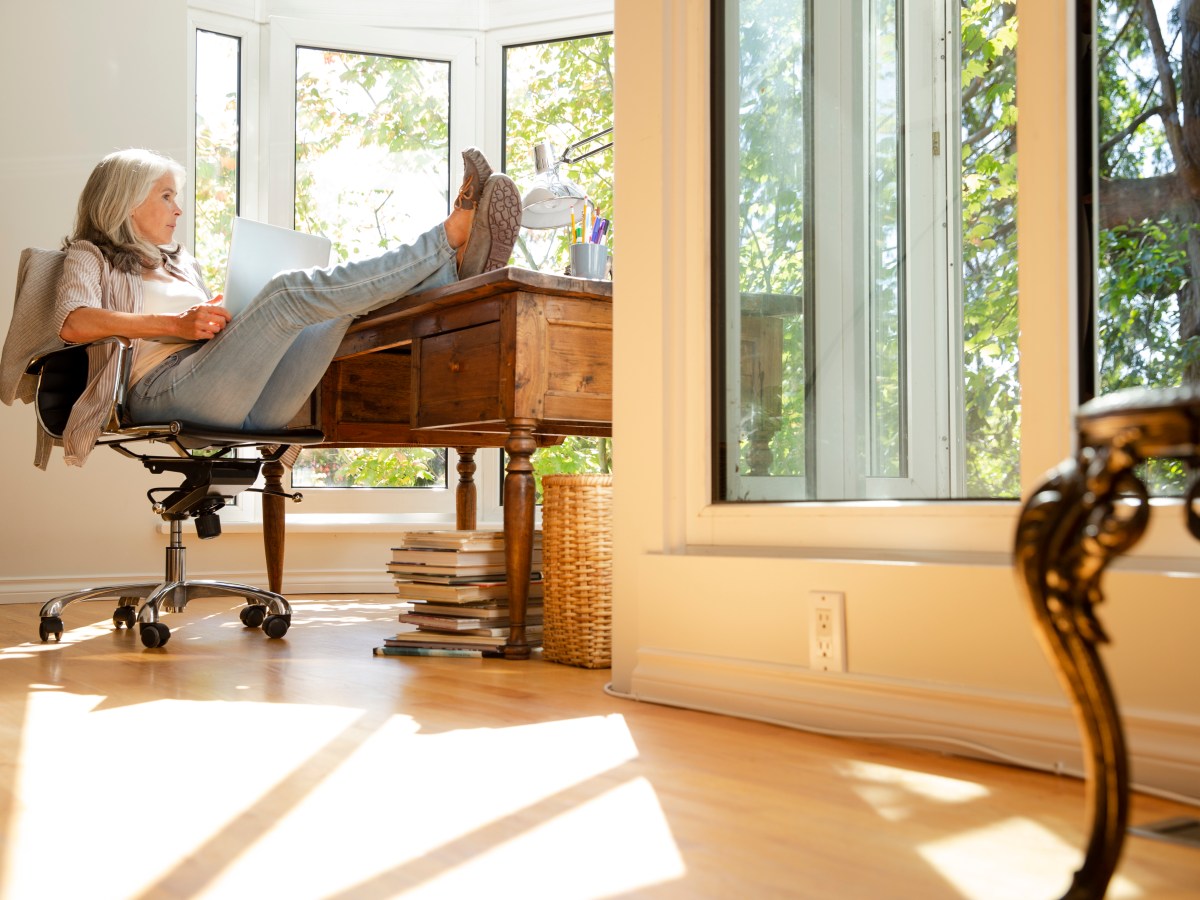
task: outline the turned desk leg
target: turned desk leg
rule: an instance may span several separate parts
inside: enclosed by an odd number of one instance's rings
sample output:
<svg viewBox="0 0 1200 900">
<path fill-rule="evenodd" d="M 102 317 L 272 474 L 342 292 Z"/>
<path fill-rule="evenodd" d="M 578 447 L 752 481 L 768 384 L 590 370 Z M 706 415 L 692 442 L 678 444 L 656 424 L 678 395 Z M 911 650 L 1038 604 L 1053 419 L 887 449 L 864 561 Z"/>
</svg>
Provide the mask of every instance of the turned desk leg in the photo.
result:
<svg viewBox="0 0 1200 900">
<path fill-rule="evenodd" d="M 1035 491 L 1023 508 L 1016 535 L 1015 560 L 1042 646 L 1070 698 L 1083 739 L 1091 831 L 1083 864 L 1063 899 L 1103 898 L 1122 851 L 1128 818 L 1129 786 L 1126 749 L 1116 701 L 1096 648 L 1108 639 L 1094 612 L 1103 597 L 1099 581 L 1107 563 L 1132 547 L 1144 532 L 1150 509 L 1145 487 L 1133 474 L 1134 459 L 1118 443 L 1113 446 L 1083 449 L 1078 459 L 1065 462 Z"/>
<path fill-rule="evenodd" d="M 275 593 L 282 593 L 282 583 L 285 531 L 284 497 L 282 493 L 282 478 L 285 468 L 282 462 L 275 460 L 265 462 L 263 469 L 266 492 L 262 495 L 263 513 L 263 530 L 264 548 L 269 590 Z"/>
<path fill-rule="evenodd" d="M 456 529 L 461 530 L 475 530 L 477 521 L 477 494 L 474 476 L 476 471 L 475 448 L 456 448 L 458 456 L 457 470 L 460 477 L 456 492 Z"/>
<path fill-rule="evenodd" d="M 533 437 L 534 421 L 521 419 L 509 421 L 509 436 L 504 447 L 509 457 L 504 484 L 504 523 L 507 579 L 509 592 L 510 636 L 504 650 L 505 658 L 528 659 L 533 645 L 526 640 L 525 621 L 530 576 L 535 514 L 535 486 L 531 456 L 537 445 Z"/>
</svg>

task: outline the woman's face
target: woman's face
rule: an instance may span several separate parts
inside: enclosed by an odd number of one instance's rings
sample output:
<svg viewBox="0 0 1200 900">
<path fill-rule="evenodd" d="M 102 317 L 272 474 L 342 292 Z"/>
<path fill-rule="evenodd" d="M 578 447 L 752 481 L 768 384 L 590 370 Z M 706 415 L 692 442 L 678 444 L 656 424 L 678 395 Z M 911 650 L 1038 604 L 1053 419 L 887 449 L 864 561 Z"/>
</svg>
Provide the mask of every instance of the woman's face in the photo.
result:
<svg viewBox="0 0 1200 900">
<path fill-rule="evenodd" d="M 176 202 L 176 189 L 174 176 L 167 172 L 154 185 L 147 196 L 131 213 L 131 221 L 134 229 L 138 235 L 156 245 L 166 245 L 174 242 L 173 235 L 177 220 L 182 211 Z"/>
</svg>

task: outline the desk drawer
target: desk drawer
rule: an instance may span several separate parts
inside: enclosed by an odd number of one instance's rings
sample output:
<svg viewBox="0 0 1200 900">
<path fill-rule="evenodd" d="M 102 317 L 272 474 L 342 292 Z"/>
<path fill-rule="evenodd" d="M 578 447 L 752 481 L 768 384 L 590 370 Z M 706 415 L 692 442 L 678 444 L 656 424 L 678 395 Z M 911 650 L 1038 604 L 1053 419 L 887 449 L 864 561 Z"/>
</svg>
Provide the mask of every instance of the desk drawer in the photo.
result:
<svg viewBox="0 0 1200 900">
<path fill-rule="evenodd" d="M 452 331 L 418 337 L 413 340 L 413 380 L 411 420 L 415 428 L 433 428 L 503 421 L 505 417 L 502 404 L 503 355 L 502 328 L 500 321 L 490 321 Z"/>
</svg>

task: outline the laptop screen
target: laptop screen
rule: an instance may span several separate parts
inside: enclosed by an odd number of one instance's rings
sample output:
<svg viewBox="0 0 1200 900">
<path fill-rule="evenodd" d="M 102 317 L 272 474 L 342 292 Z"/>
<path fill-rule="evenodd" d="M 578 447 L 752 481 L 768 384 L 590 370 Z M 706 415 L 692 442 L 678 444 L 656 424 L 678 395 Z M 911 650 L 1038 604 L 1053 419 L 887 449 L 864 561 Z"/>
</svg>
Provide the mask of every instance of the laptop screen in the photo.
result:
<svg viewBox="0 0 1200 900">
<path fill-rule="evenodd" d="M 223 306 L 235 317 L 246 308 L 273 276 L 281 272 L 299 269 L 322 268 L 329 265 L 331 242 L 327 237 L 306 234 L 240 217 L 234 218 L 224 292 Z"/>
</svg>

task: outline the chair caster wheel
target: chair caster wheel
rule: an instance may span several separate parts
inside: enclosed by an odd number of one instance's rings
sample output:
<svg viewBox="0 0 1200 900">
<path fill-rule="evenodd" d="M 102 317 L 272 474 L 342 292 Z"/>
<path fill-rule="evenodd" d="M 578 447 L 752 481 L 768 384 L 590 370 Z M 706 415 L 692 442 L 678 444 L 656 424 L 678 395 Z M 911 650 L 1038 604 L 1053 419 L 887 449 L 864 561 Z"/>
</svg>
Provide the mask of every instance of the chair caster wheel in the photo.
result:
<svg viewBox="0 0 1200 900">
<path fill-rule="evenodd" d="M 40 620 L 39 625 L 39 634 L 41 642 L 46 643 L 52 635 L 56 642 L 60 641 L 64 628 L 61 618 L 54 616 L 48 616 Z"/>
<path fill-rule="evenodd" d="M 170 632 L 167 626 L 160 622 L 142 623 L 140 635 L 143 645 L 147 648 L 153 648 L 162 646 L 169 640 Z"/>
<path fill-rule="evenodd" d="M 290 626 L 290 622 L 289 617 L 281 615 L 272 615 L 267 617 L 262 624 L 263 631 L 268 638 L 276 639 L 281 638 L 286 634 Z"/>
<path fill-rule="evenodd" d="M 240 613 L 240 617 L 243 624 L 248 628 L 257 628 L 263 625 L 267 612 L 266 607 L 262 605 L 250 605 L 243 608 Z"/>
<path fill-rule="evenodd" d="M 118 606 L 113 614 L 113 625 L 118 631 L 123 627 L 132 630 L 136 621 L 136 608 L 133 606 Z"/>
</svg>

